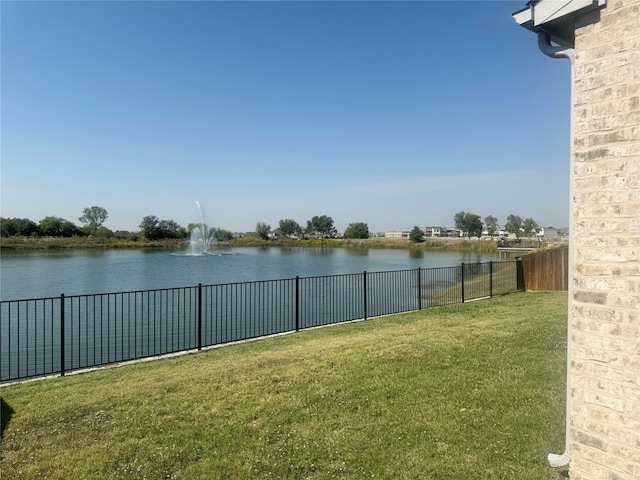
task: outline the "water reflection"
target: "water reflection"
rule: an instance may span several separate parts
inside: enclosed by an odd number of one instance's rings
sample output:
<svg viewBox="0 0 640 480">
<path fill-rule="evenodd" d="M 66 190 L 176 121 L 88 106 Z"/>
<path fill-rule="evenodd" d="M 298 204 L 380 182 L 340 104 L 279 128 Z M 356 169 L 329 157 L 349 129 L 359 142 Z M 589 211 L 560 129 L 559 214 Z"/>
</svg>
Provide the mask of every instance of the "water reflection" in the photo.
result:
<svg viewBox="0 0 640 480">
<path fill-rule="evenodd" d="M 361 248 L 345 248 L 345 251 L 346 255 L 355 256 L 368 256 L 369 254 L 369 249 Z"/>
<path fill-rule="evenodd" d="M 63 251 L 3 252 L 0 264 L 0 299 L 5 300 L 70 295 L 180 287 L 199 284 L 203 285 L 314 276 L 349 274 L 354 273 L 440 267 L 504 259 L 504 253 L 485 254 L 465 252 L 438 252 L 421 250 L 306 247 L 247 247 L 243 248 L 227 248 L 215 255 L 191 257 L 164 250 L 67 250 Z"/>
<path fill-rule="evenodd" d="M 335 254 L 335 253 L 337 249 L 335 248 L 321 247 L 307 247 L 303 249 L 305 253 L 307 253 L 315 255 L 326 256 Z"/>
</svg>

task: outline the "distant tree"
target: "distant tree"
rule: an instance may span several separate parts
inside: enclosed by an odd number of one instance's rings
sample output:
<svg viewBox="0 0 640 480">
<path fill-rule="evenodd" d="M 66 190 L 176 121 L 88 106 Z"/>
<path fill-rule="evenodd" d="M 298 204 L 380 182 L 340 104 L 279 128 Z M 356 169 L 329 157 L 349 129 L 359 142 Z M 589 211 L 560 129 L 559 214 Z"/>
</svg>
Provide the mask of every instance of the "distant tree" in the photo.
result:
<svg viewBox="0 0 640 480">
<path fill-rule="evenodd" d="M 359 222 L 354 223 L 350 223 L 344 232 L 344 237 L 350 239 L 362 239 L 369 238 L 370 234 L 367 223 Z"/>
<path fill-rule="evenodd" d="M 332 217 L 325 215 L 320 216 L 315 216 L 310 220 L 307 223 L 306 233 L 322 238 L 326 236 L 330 236 L 335 235 L 336 231 L 334 226 Z"/>
<path fill-rule="evenodd" d="M 79 235 L 81 232 L 79 228 L 73 223 L 63 218 L 52 216 L 48 216 L 39 221 L 39 229 L 42 235 L 54 237 L 71 237 L 75 235 Z"/>
<path fill-rule="evenodd" d="M 226 230 L 219 228 L 215 228 L 214 231 L 215 239 L 219 241 L 224 242 L 231 240 L 233 237 L 233 235 L 231 231 Z"/>
<path fill-rule="evenodd" d="M 299 238 L 302 233 L 302 228 L 295 220 L 289 219 L 281 219 L 279 222 L 279 228 L 282 235 L 290 237 L 291 236 L 295 236 Z"/>
<path fill-rule="evenodd" d="M 93 206 L 83 209 L 83 215 L 78 220 L 84 223 L 86 228 L 93 233 L 97 231 L 108 217 L 107 210 L 101 207 L 97 206 Z"/>
<path fill-rule="evenodd" d="M 464 232 L 464 219 L 465 213 L 464 211 L 460 211 L 454 214 L 454 224 L 455 228 L 459 230 Z"/>
<path fill-rule="evenodd" d="M 24 218 L 0 218 L 0 237 L 25 236 L 39 236 L 40 232 L 37 224 L 31 220 Z"/>
<path fill-rule="evenodd" d="M 15 235 L 15 227 L 13 223 L 15 219 L 7 218 L 0 217 L 0 237 L 10 237 Z"/>
<path fill-rule="evenodd" d="M 268 224 L 264 222 L 257 222 L 256 225 L 256 230 L 255 230 L 258 237 L 264 240 L 268 240 L 271 233 L 271 226 Z"/>
<path fill-rule="evenodd" d="M 144 217 L 139 225 L 139 227 L 143 233 L 146 239 L 151 240 L 157 240 L 159 237 L 159 225 L 160 221 L 157 216 L 149 215 Z"/>
<path fill-rule="evenodd" d="M 461 231 L 461 232 L 466 233 L 467 237 L 475 236 L 479 237 L 481 236 L 483 227 L 481 219 L 479 215 L 468 212 L 461 211 L 454 214 L 454 219 L 455 227 Z"/>
<path fill-rule="evenodd" d="M 540 228 L 536 221 L 531 218 L 526 218 L 522 223 L 522 229 L 525 235 L 525 236 L 530 237 L 532 233 L 533 235 L 537 234 L 540 230 Z"/>
<path fill-rule="evenodd" d="M 479 237 L 482 235 L 483 227 L 482 221 L 480 216 L 475 214 L 469 214 L 466 220 L 467 226 L 468 237 L 474 236 Z"/>
<path fill-rule="evenodd" d="M 491 215 L 488 215 L 484 220 L 485 225 L 487 230 L 487 233 L 491 236 L 495 235 L 499 230 L 499 226 L 498 223 L 497 218 Z"/>
<path fill-rule="evenodd" d="M 157 234 L 159 238 L 164 239 L 181 239 L 186 238 L 188 234 L 187 230 L 182 227 L 172 220 L 159 220 L 157 227 Z"/>
<path fill-rule="evenodd" d="M 160 220 L 158 217 L 151 215 L 144 217 L 139 226 L 146 239 L 151 240 L 174 239 L 186 239 L 189 235 L 189 231 L 172 220 Z"/>
<path fill-rule="evenodd" d="M 99 228 L 95 231 L 94 235 L 101 238 L 110 238 L 114 236 L 114 232 L 104 226 Z M 81 232 L 85 229 L 82 229 Z"/>
<path fill-rule="evenodd" d="M 416 243 L 420 243 L 424 241 L 424 233 L 418 226 L 414 226 L 411 231 L 410 230 L 409 237 L 410 241 Z"/>
<path fill-rule="evenodd" d="M 519 239 L 521 232 L 523 222 L 521 217 L 512 214 L 507 217 L 508 218 L 503 229 L 509 233 L 515 234 Z"/>
</svg>

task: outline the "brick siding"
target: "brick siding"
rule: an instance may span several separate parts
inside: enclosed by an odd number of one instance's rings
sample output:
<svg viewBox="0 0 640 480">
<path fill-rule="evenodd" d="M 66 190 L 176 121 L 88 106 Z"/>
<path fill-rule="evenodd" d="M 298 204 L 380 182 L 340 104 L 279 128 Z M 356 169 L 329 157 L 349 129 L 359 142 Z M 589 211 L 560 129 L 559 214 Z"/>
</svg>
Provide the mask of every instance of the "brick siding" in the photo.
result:
<svg viewBox="0 0 640 480">
<path fill-rule="evenodd" d="M 575 480 L 640 480 L 640 0 L 608 0 L 605 8 L 583 14 L 576 19 L 574 98 L 574 139 L 572 220 L 573 224 L 573 277 L 571 379 L 571 452 L 570 479 Z"/>
</svg>

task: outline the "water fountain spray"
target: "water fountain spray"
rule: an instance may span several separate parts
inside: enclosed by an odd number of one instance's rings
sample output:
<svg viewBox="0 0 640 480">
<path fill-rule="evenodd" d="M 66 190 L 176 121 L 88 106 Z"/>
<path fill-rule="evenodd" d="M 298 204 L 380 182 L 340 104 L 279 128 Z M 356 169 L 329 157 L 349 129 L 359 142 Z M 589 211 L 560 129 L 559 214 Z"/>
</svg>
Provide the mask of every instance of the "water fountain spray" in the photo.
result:
<svg viewBox="0 0 640 480">
<path fill-rule="evenodd" d="M 200 225 L 193 228 L 190 235 L 190 240 L 187 255 L 205 255 L 210 254 L 210 252 L 213 248 L 215 241 L 215 230 L 209 227 L 205 224 L 200 203 L 197 200 L 195 201 L 197 214 L 200 222 Z"/>
</svg>

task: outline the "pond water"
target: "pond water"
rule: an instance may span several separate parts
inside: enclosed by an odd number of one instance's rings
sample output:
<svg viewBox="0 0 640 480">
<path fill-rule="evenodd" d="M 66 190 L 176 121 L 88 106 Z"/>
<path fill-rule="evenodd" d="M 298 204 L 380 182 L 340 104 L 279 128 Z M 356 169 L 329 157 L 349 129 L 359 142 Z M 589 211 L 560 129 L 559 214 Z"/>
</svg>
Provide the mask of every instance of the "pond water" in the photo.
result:
<svg viewBox="0 0 640 480">
<path fill-rule="evenodd" d="M 185 255 L 183 251 L 133 250 L 70 250 L 3 252 L 0 261 L 0 300 L 9 300 L 75 295 L 181 287 L 202 284 L 204 285 L 315 276 L 423 268 L 447 267 L 467 263 L 485 262 L 512 258 L 499 253 L 492 254 L 467 252 L 437 252 L 384 249 L 260 247 L 254 248 L 239 248 L 216 249 L 213 255 L 193 256 Z"/>
</svg>

